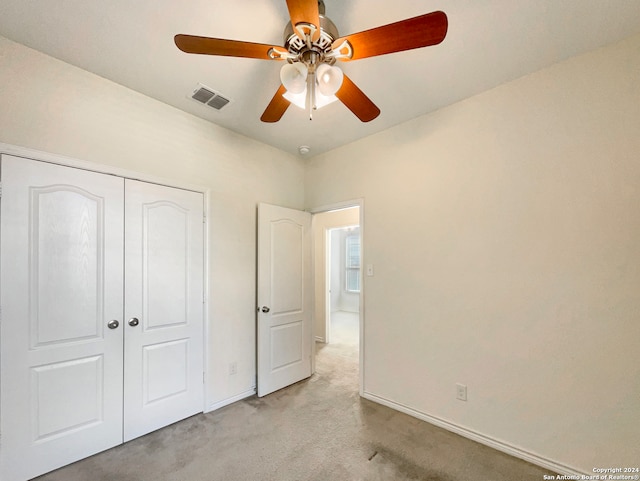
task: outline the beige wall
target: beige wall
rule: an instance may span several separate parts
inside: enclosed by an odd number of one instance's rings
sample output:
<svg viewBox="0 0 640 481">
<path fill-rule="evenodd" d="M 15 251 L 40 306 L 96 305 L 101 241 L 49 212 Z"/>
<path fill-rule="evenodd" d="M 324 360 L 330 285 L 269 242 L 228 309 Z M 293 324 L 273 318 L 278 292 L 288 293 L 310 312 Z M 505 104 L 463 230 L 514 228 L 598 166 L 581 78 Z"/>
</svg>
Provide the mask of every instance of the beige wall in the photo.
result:
<svg viewBox="0 0 640 481">
<path fill-rule="evenodd" d="M 210 311 L 208 322 L 211 335 L 209 341 L 210 361 L 208 366 L 210 406 L 250 391 L 255 385 L 255 244 L 256 206 L 258 202 L 267 202 L 300 209 L 303 203 L 303 164 L 297 158 L 199 119 L 113 83 L 0 37 L 0 142 L 21 146 L 163 178 L 171 182 L 199 184 L 209 189 Z M 238 374 L 229 376 L 230 362 L 237 362 Z"/>
<path fill-rule="evenodd" d="M 591 473 L 594 467 L 636 466 L 640 457 L 640 317 L 640 35 L 623 42 L 567 61 L 313 159 L 305 168 L 307 208 L 362 197 L 365 202 L 364 264 L 375 264 L 375 277 L 365 277 L 365 392 L 383 401 L 432 419 L 545 462 Z M 455 400 L 455 383 L 468 385 L 468 402 Z"/>
</svg>

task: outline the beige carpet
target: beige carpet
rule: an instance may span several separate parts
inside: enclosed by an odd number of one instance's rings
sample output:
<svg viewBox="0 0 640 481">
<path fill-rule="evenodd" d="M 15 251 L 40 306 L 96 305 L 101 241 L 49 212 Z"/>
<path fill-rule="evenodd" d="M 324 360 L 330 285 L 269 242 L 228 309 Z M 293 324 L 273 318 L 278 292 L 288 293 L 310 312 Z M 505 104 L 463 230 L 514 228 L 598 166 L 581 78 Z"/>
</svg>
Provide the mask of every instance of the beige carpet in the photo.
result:
<svg viewBox="0 0 640 481">
<path fill-rule="evenodd" d="M 329 480 L 396 481 L 408 480 L 539 481 L 549 472 L 406 415 L 360 398 L 358 394 L 358 359 L 357 342 L 343 331 L 333 331 L 334 344 L 318 345 L 317 371 L 311 378 L 261 399 L 253 397 L 208 414 L 201 414 L 39 478 L 43 481 L 246 481 L 325 481 Z"/>
</svg>

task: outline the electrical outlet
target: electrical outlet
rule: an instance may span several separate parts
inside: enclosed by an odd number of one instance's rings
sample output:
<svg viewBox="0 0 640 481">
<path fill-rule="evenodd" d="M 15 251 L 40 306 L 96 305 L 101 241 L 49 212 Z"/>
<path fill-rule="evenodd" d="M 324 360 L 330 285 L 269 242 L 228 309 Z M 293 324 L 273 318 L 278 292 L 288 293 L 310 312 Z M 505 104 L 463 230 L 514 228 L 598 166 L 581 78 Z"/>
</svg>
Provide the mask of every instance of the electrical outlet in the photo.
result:
<svg viewBox="0 0 640 481">
<path fill-rule="evenodd" d="M 467 386 L 463 384 L 457 383 L 456 386 L 456 399 L 463 401 L 467 401 Z"/>
<path fill-rule="evenodd" d="M 229 366 L 229 375 L 233 375 L 237 374 L 237 362 L 233 361 L 235 362 L 230 363 Z"/>
</svg>

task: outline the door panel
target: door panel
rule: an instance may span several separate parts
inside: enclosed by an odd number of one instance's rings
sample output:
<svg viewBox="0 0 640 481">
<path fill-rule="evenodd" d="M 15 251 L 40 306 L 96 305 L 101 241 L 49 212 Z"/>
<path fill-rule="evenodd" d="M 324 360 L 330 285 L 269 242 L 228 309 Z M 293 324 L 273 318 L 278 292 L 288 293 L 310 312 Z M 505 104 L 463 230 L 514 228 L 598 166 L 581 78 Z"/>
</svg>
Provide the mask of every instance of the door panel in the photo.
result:
<svg viewBox="0 0 640 481">
<path fill-rule="evenodd" d="M 33 367 L 31 371 L 32 419 L 36 442 L 55 437 L 59 437 L 76 430 L 101 422 L 103 409 L 102 396 L 104 381 L 103 355 L 99 355 Z M 68 393 L 73 393 L 83 402 L 69 402 Z"/>
<path fill-rule="evenodd" d="M 127 179 L 125 210 L 126 225 L 125 272 L 125 319 L 139 319 L 139 325 L 125 325 L 125 419 L 124 440 L 129 440 L 202 411 L 203 405 L 203 198 L 202 194 Z"/>
<path fill-rule="evenodd" d="M 289 366 L 303 362 L 304 344 L 304 327 L 302 321 L 296 321 L 286 324 L 272 326 L 270 330 L 271 340 L 271 366 L 273 372 Z"/>
<path fill-rule="evenodd" d="M 146 328 L 151 329 L 186 324 L 188 313 L 187 305 L 188 293 L 189 257 L 188 247 L 189 237 L 189 210 L 171 202 L 161 201 L 143 205 L 142 221 L 143 263 L 143 291 L 144 300 L 142 317 Z M 197 226 L 202 228 L 201 217 Z M 170 193 L 176 189 L 169 189 Z M 199 201 L 201 206 L 201 195 Z"/>
<path fill-rule="evenodd" d="M 303 311 L 304 264 L 305 260 L 303 254 L 305 226 L 290 219 L 272 220 L 270 232 L 271 252 L 271 263 L 272 317 Z"/>
<path fill-rule="evenodd" d="M 263 396 L 310 376 L 311 370 L 312 331 L 311 326 L 311 252 L 310 229 L 311 217 L 309 213 L 261 203 L 258 212 L 258 330 L 258 395 Z"/>
<path fill-rule="evenodd" d="M 63 343 L 102 335 L 103 275 L 104 248 L 101 230 L 104 223 L 104 200 L 84 190 L 68 185 L 30 187 L 30 234 L 31 348 L 53 343 Z M 73 306 L 74 316 L 69 316 L 69 306 Z M 54 282 L 61 278 L 65 282 Z"/>
<path fill-rule="evenodd" d="M 176 395 L 186 393 L 188 386 L 188 357 L 189 349 L 188 340 L 181 339 L 143 347 L 143 377 L 146 381 L 143 392 L 143 404 L 149 404 Z"/>
<path fill-rule="evenodd" d="M 111 176 L 3 155 L 2 160 L 3 193 L 1 202 L 0 253 L 2 293 L 1 358 L 2 451 L 0 455 L 1 471 L 5 479 L 27 479 L 122 443 L 122 388 L 123 328 L 109 329 L 105 326 L 112 319 L 122 321 L 123 289 L 123 179 Z"/>
</svg>

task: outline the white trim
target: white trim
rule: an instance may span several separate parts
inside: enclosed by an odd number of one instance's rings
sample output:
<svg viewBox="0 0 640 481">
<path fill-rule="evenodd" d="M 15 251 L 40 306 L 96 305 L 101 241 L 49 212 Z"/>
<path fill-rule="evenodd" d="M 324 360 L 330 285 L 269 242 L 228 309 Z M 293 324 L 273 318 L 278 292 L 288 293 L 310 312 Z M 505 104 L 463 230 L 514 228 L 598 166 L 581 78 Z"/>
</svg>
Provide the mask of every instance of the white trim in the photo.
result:
<svg viewBox="0 0 640 481">
<path fill-rule="evenodd" d="M 331 231 L 325 224 L 322 235 L 322 241 L 323 245 L 322 254 L 324 262 L 322 264 L 324 283 L 322 287 L 322 291 L 324 298 L 324 318 L 322 323 L 324 326 L 324 339 L 325 343 L 331 343 L 331 327 L 332 303 L 331 288 L 333 272 L 332 269 L 333 247 Z M 314 247 L 314 256 L 319 252 Z M 314 282 L 317 280 L 314 272 Z M 314 241 L 317 235 L 314 235 Z"/>
<path fill-rule="evenodd" d="M 313 214 L 326 212 L 350 208 L 354 207 L 358 207 L 362 208 L 365 200 L 361 198 L 354 199 L 325 205 L 311 208 L 307 209 L 307 211 Z"/>
<path fill-rule="evenodd" d="M 365 391 L 365 364 L 364 360 L 365 342 L 365 286 L 363 274 L 364 269 L 360 268 L 360 288 L 361 286 L 359 297 L 359 332 L 360 336 L 359 353 L 359 371 L 360 375 L 359 384 L 359 393 L 362 397 Z M 358 204 L 360 208 L 359 211 L 359 215 L 361 243 L 360 249 L 361 261 L 362 266 L 366 265 L 366 261 L 367 261 L 365 249 L 366 244 L 364 214 L 364 199 L 360 199 Z"/>
<path fill-rule="evenodd" d="M 29 148 L 0 142 L 0 155 L 11 155 L 17 157 L 60 165 L 129 179 L 202 193 L 203 197 L 203 210 L 205 218 L 204 227 L 204 274 L 203 339 L 203 377 L 203 409 L 205 413 L 209 400 L 209 383 L 207 373 L 210 359 L 209 344 L 209 297 L 208 293 L 209 285 L 209 262 L 210 258 L 209 245 L 209 214 L 210 188 L 192 183 L 181 182 L 156 176 L 98 163 L 82 160 Z"/>
<path fill-rule="evenodd" d="M 208 408 L 203 412 L 210 412 L 221 408 L 231 404 L 242 400 L 255 395 L 256 393 L 256 388 L 254 387 L 249 390 L 239 394 L 225 399 L 214 403 L 208 406 Z"/>
<path fill-rule="evenodd" d="M 570 476 L 587 476 L 589 473 L 581 471 L 561 463 L 531 452 L 484 434 L 479 433 L 446 420 L 427 414 L 404 405 L 387 399 L 365 391 L 362 396 L 366 399 L 404 413 L 454 433 L 512 456 L 526 461 L 559 474 Z"/>
<path fill-rule="evenodd" d="M 208 187 L 201 185 L 185 182 L 176 181 L 171 179 L 112 166 L 51 153 L 25 147 L 2 143 L 0 141 L 0 154 L 12 155 L 18 157 L 72 167 L 104 174 L 108 174 L 133 180 L 135 180 L 193 191 L 205 193 L 208 191 Z"/>
<path fill-rule="evenodd" d="M 203 288 L 204 292 L 203 305 L 203 345 L 204 363 L 203 370 L 204 376 L 203 387 L 204 391 L 203 402 L 203 412 L 207 412 L 207 407 L 211 401 L 210 384 L 208 376 L 208 368 L 211 364 L 211 355 L 209 347 L 210 331 L 210 304 L 209 300 L 210 296 L 209 292 L 210 284 L 209 273 L 211 272 L 210 265 L 210 258 L 209 215 L 208 208 L 210 200 L 210 190 L 208 189 L 203 193 L 204 211 L 204 220 L 203 224 L 204 232 L 204 264 L 203 268 L 204 282 Z"/>
</svg>

